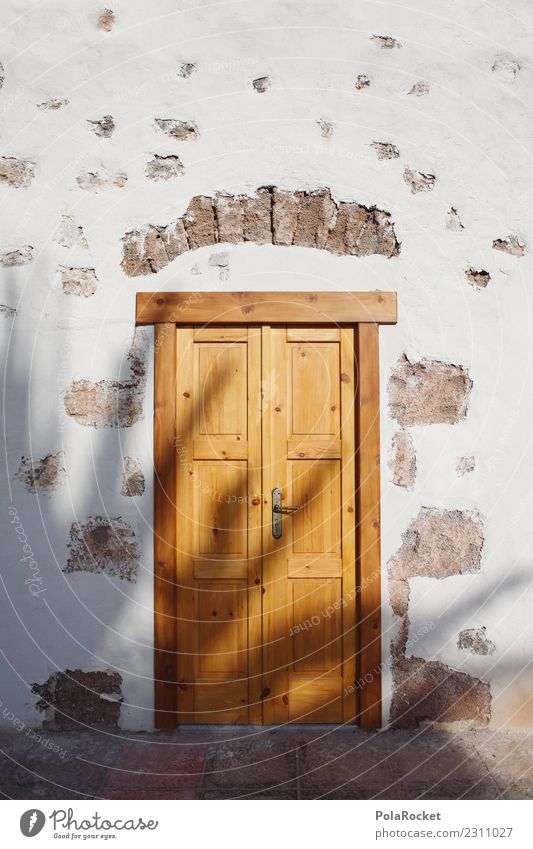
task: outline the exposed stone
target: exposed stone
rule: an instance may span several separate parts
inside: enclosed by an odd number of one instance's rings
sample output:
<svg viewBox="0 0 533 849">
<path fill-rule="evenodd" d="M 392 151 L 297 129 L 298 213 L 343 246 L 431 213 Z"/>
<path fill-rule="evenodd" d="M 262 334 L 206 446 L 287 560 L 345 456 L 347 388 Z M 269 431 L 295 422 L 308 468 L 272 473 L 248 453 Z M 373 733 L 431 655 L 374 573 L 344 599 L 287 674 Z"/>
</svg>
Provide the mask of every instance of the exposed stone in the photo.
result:
<svg viewBox="0 0 533 849">
<path fill-rule="evenodd" d="M 72 524 L 70 532 L 69 558 L 63 572 L 68 573 L 80 572 L 103 573 L 111 577 L 116 577 L 132 582 L 136 582 L 139 557 L 139 547 L 132 526 L 121 517 L 95 516 L 88 518 L 84 523 L 76 522 Z"/>
<path fill-rule="evenodd" d="M 418 97 L 423 96 L 428 94 L 430 90 L 429 84 L 421 79 L 420 81 L 416 82 L 407 93 L 409 95 L 414 95 Z"/>
<path fill-rule="evenodd" d="M 44 111 L 49 110 L 54 111 L 59 109 L 69 104 L 69 100 L 65 97 L 61 98 L 52 98 L 41 103 L 37 104 L 37 108 Z"/>
<path fill-rule="evenodd" d="M 447 214 L 447 218 L 446 229 L 453 232 L 461 232 L 464 228 L 457 210 L 453 207 L 451 207 Z"/>
<path fill-rule="evenodd" d="M 259 93 L 264 93 L 269 89 L 271 85 L 271 81 L 269 76 L 265 76 L 258 78 L 254 79 L 252 84 L 255 91 Z"/>
<path fill-rule="evenodd" d="M 475 457 L 471 455 L 469 456 L 463 456 L 457 458 L 456 467 L 456 471 L 459 476 L 463 476 L 474 471 L 475 467 Z"/>
<path fill-rule="evenodd" d="M 16 309 L 0 303 L 0 315 L 5 318 L 11 319 L 15 318 L 17 313 Z"/>
<path fill-rule="evenodd" d="M 304 194 L 299 205 L 297 223 L 292 244 L 307 247 L 323 248 L 334 222 L 337 208 L 328 189 L 320 189 L 315 192 Z"/>
<path fill-rule="evenodd" d="M 359 74 L 356 78 L 354 85 L 356 90 L 362 90 L 371 86 L 371 82 L 370 78 L 367 75 L 363 74 Z"/>
<path fill-rule="evenodd" d="M 335 224 L 328 236 L 325 248 L 333 253 L 342 254 L 348 254 L 360 256 L 378 254 L 390 257 L 399 255 L 400 246 L 396 239 L 390 214 L 374 207 L 370 209 L 359 204 L 341 202 L 338 208 Z"/>
<path fill-rule="evenodd" d="M 0 157 L 0 182 L 5 182 L 9 185 L 15 188 L 28 187 L 34 178 L 35 170 L 35 164 L 27 160 L 18 159 L 13 157 Z"/>
<path fill-rule="evenodd" d="M 178 72 L 178 76 L 187 79 L 195 72 L 198 70 L 197 64 L 188 62 L 182 62 L 179 67 Z"/>
<path fill-rule="evenodd" d="M 84 379 L 75 381 L 71 384 L 65 395 L 64 402 L 66 411 L 78 424 L 88 427 L 130 427 L 142 418 L 143 410 L 143 399 L 146 376 L 147 339 L 141 328 L 136 328 L 134 339 L 128 355 L 131 377 L 125 381 L 109 380 L 102 380 L 95 382 Z"/>
<path fill-rule="evenodd" d="M 298 214 L 304 193 L 302 192 L 294 192 L 284 191 L 276 188 L 273 190 L 272 203 L 272 217 L 273 243 L 280 245 L 292 245 L 295 232 L 298 220 Z"/>
<path fill-rule="evenodd" d="M 465 271 L 465 275 L 470 284 L 475 287 L 482 288 L 486 288 L 491 278 L 490 273 L 485 270 L 478 270 L 470 268 Z"/>
<path fill-rule="evenodd" d="M 403 174 L 404 180 L 413 194 L 423 192 L 428 192 L 433 190 L 437 178 L 434 175 L 412 170 L 411 168 L 406 167 Z"/>
<path fill-rule="evenodd" d="M 490 655 L 494 653 L 496 646 L 487 636 L 487 628 L 484 626 L 480 628 L 465 629 L 459 632 L 457 643 L 457 647 L 462 650 L 467 650 L 474 654 L 483 655 Z"/>
<path fill-rule="evenodd" d="M 465 367 L 436 360 L 424 359 L 418 362 L 410 362 L 405 354 L 400 357 L 389 379 L 388 386 L 390 416 L 403 426 L 445 423 L 453 424 L 460 421 L 466 417 L 472 384 L 468 371 Z"/>
<path fill-rule="evenodd" d="M 193 122 L 181 120 L 156 118 L 155 123 L 165 134 L 175 139 L 182 141 L 191 141 L 196 140 L 199 134 L 198 128 Z"/>
<path fill-rule="evenodd" d="M 189 246 L 191 250 L 207 245 L 211 245 L 217 242 L 216 224 L 212 198 L 203 196 L 196 196 L 190 202 L 186 212 L 183 218 Z"/>
<path fill-rule="evenodd" d="M 408 489 L 412 489 L 415 481 L 417 468 L 416 453 L 414 443 L 411 435 L 403 430 L 393 435 L 392 444 L 392 451 L 389 460 L 389 468 L 392 474 L 392 480 L 394 485 Z"/>
<path fill-rule="evenodd" d="M 330 138 L 333 133 L 333 124 L 323 119 L 317 121 L 320 128 L 322 137 L 325 138 Z"/>
<path fill-rule="evenodd" d="M 243 224 L 243 231 L 244 241 L 250 241 L 259 244 L 268 243 L 272 243 L 272 216 L 271 212 L 272 204 L 272 194 L 270 189 L 266 188 L 259 188 L 255 197 L 245 196 L 242 198 L 244 219 Z"/>
<path fill-rule="evenodd" d="M 415 576 L 430 577 L 441 579 L 454 575 L 479 572 L 481 565 L 481 555 L 484 542 L 483 525 L 480 515 L 476 511 L 458 510 L 451 510 L 423 507 L 402 536 L 402 544 L 399 550 L 391 559 L 389 565 L 389 577 L 393 585 L 391 589 L 391 601 L 395 614 L 402 616 L 406 615 L 409 597 L 408 580 Z M 403 582 L 407 585 L 402 588 L 396 584 Z"/>
<path fill-rule="evenodd" d="M 34 248 L 30 245 L 25 245 L 14 251 L 6 253 L 0 256 L 0 266 L 5 267 L 23 266 L 31 262 L 33 258 Z"/>
<path fill-rule="evenodd" d="M 234 197 L 230 195 L 220 194 L 216 194 L 214 201 L 219 242 L 237 243 L 243 241 L 244 227 L 244 222 L 243 199 L 240 197 Z"/>
<path fill-rule="evenodd" d="M 88 120 L 87 122 L 95 134 L 100 137 L 110 138 L 115 129 L 115 123 L 113 117 L 110 115 L 104 115 L 101 119 L 95 120 Z"/>
<path fill-rule="evenodd" d="M 504 239 L 497 239 L 493 241 L 493 248 L 513 256 L 520 257 L 524 256 L 525 252 L 525 245 L 521 243 L 517 236 L 512 234 Z"/>
<path fill-rule="evenodd" d="M 88 249 L 88 244 L 83 231 L 82 227 L 77 225 L 73 217 L 67 214 L 63 214 L 54 238 L 57 243 L 68 248 L 78 247 L 84 249 Z"/>
<path fill-rule="evenodd" d="M 0 89 L 2 88 L 4 83 L 5 77 L 3 64 L 0 61 Z"/>
<path fill-rule="evenodd" d="M 101 190 L 115 187 L 122 188 L 125 184 L 127 180 L 127 175 L 121 171 L 114 174 L 110 174 L 106 172 L 84 172 L 77 177 L 77 182 L 81 189 L 95 192 L 96 193 Z"/>
<path fill-rule="evenodd" d="M 391 720 L 395 727 L 414 728 L 429 721 L 438 723 L 468 720 L 475 726 L 484 726 L 488 724 L 491 716 L 491 696 L 489 684 L 465 673 L 454 670 L 439 661 L 427 661 L 415 656 L 396 660 L 393 670 L 393 696 L 391 706 Z"/>
<path fill-rule="evenodd" d="M 375 35 L 375 34 L 371 36 L 371 40 L 378 46 L 382 49 L 389 49 L 400 48 L 402 47 L 401 43 L 394 38 L 390 36 Z"/>
<path fill-rule="evenodd" d="M 184 167 L 179 157 L 175 155 L 168 155 L 166 156 L 155 154 L 153 159 L 147 163 L 145 171 L 146 177 L 155 181 L 167 180 L 184 174 Z"/>
<path fill-rule="evenodd" d="M 500 56 L 501 57 L 496 57 L 492 66 L 492 72 L 494 73 L 503 80 L 508 82 L 512 82 L 521 69 L 520 63 L 516 60 L 508 57 Z"/>
<path fill-rule="evenodd" d="M 140 461 L 139 459 L 131 456 L 125 456 L 123 460 L 123 476 L 121 494 L 128 497 L 142 496 L 145 490 L 145 480 Z"/>
<path fill-rule="evenodd" d="M 102 31 L 106 32 L 110 32 L 115 22 L 115 16 L 114 12 L 110 9 L 103 9 L 100 13 L 97 22 L 97 27 Z"/>
<path fill-rule="evenodd" d="M 270 243 L 285 245 L 295 244 L 325 249 L 337 254 L 398 256 L 400 249 L 389 213 L 374 207 L 368 208 L 353 202 L 343 202 L 338 205 L 331 197 L 329 190 L 322 188 L 312 192 L 295 191 L 291 192 L 269 187 L 261 187 L 255 196 L 232 196 L 218 193 L 214 198 L 202 196 L 193 197 L 186 212 L 181 218 L 165 227 L 148 224 L 123 236 L 123 253 L 122 268 L 128 276 L 147 275 L 158 271 L 183 252 L 219 242 L 253 241 L 259 244 Z"/>
<path fill-rule="evenodd" d="M 398 148 L 394 144 L 387 142 L 373 142 L 371 145 L 375 150 L 379 160 L 389 160 L 399 158 L 400 152 Z"/>
<path fill-rule="evenodd" d="M 209 258 L 208 265 L 219 269 L 219 280 L 222 282 L 226 282 L 230 279 L 229 266 L 229 257 L 226 252 L 212 254 Z"/>
<path fill-rule="evenodd" d="M 66 478 L 66 471 L 64 465 L 64 453 L 60 451 L 48 455 L 40 460 L 35 460 L 31 457 L 22 457 L 20 466 L 14 477 L 21 482 L 30 493 L 46 493 L 51 492 L 57 489 L 62 485 Z"/>
<path fill-rule="evenodd" d="M 42 684 L 33 683 L 32 692 L 40 696 L 40 700 L 35 706 L 46 714 L 42 727 L 59 731 L 79 731 L 88 728 L 118 728 L 122 695 L 122 678 L 119 673 L 111 671 L 100 671 L 86 672 L 79 669 L 73 670 L 68 669 L 63 672 L 57 672 L 52 675 Z"/>
<path fill-rule="evenodd" d="M 95 294 L 97 288 L 98 280 L 94 268 L 82 268 L 61 266 L 59 271 L 63 292 L 68 295 L 72 295 L 86 298 Z"/>
</svg>

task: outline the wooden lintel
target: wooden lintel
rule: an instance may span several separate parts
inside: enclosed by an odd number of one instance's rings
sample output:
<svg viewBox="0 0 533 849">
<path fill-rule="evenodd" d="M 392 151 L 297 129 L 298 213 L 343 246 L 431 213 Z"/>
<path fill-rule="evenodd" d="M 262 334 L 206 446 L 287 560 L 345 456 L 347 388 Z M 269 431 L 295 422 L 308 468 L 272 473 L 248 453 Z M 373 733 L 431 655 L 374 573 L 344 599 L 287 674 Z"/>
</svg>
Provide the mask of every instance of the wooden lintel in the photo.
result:
<svg viewBox="0 0 533 849">
<path fill-rule="evenodd" d="M 397 320 L 396 292 L 343 292 L 138 292 L 136 300 L 136 325 L 171 323 L 178 325 L 298 324 L 303 325 L 332 324 L 343 326 L 363 323 L 378 324 L 395 324 Z"/>
</svg>

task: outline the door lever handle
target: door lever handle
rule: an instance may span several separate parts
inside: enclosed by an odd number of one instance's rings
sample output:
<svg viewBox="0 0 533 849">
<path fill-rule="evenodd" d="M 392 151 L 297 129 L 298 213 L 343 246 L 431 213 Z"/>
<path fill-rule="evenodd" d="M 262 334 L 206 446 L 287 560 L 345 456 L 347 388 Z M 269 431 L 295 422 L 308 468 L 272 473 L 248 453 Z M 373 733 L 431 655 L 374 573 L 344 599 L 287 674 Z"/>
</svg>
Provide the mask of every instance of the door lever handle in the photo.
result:
<svg viewBox="0 0 533 849">
<path fill-rule="evenodd" d="M 295 505 L 282 505 L 282 493 L 281 488 L 275 487 L 272 491 L 272 534 L 275 539 L 280 539 L 282 535 L 282 515 L 290 515 L 302 508 L 303 505 L 293 506 Z"/>
</svg>

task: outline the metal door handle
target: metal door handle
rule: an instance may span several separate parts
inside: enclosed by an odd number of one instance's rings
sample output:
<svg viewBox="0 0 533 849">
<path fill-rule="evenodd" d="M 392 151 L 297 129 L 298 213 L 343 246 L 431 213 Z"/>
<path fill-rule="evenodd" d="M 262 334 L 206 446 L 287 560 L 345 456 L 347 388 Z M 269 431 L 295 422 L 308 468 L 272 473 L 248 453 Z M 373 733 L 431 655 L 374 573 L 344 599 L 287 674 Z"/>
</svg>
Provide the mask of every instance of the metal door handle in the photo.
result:
<svg viewBox="0 0 533 849">
<path fill-rule="evenodd" d="M 294 506 L 292 505 L 282 505 L 282 493 L 281 488 L 275 487 L 272 491 L 272 534 L 275 539 L 280 539 L 282 535 L 282 514 L 291 515 L 302 507 L 303 505 Z"/>
</svg>

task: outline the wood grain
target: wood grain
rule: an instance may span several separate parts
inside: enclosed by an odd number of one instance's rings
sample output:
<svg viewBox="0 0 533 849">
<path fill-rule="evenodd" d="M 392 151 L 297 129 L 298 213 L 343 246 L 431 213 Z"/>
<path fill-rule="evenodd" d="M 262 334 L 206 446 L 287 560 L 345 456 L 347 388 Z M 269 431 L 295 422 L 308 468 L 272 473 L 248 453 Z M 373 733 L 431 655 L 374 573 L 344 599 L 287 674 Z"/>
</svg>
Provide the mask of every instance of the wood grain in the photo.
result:
<svg viewBox="0 0 533 849">
<path fill-rule="evenodd" d="M 174 441 L 175 435 L 175 354 L 176 332 L 174 324 L 160 324 L 155 329 L 154 418 L 154 477 L 154 633 L 155 655 L 154 659 L 155 717 L 155 727 L 161 729 L 173 729 L 176 725 L 176 555 L 175 455 Z"/>
<path fill-rule="evenodd" d="M 358 678 L 360 682 L 359 693 L 359 725 L 365 729 L 379 728 L 381 723 L 381 574 L 380 537 L 380 430 L 379 407 L 379 329 L 377 325 L 365 324 L 358 327 L 357 361 L 358 365 L 358 472 L 359 476 L 358 499 L 358 573 L 357 578 L 359 586 L 359 651 Z"/>
<path fill-rule="evenodd" d="M 392 292 L 263 292 L 139 292 L 136 299 L 136 325 L 146 325 L 164 322 L 173 322 L 178 325 L 202 324 L 215 325 L 234 324 L 332 324 L 347 325 L 366 322 L 384 324 L 395 324 L 397 320 L 396 293 Z"/>
</svg>

